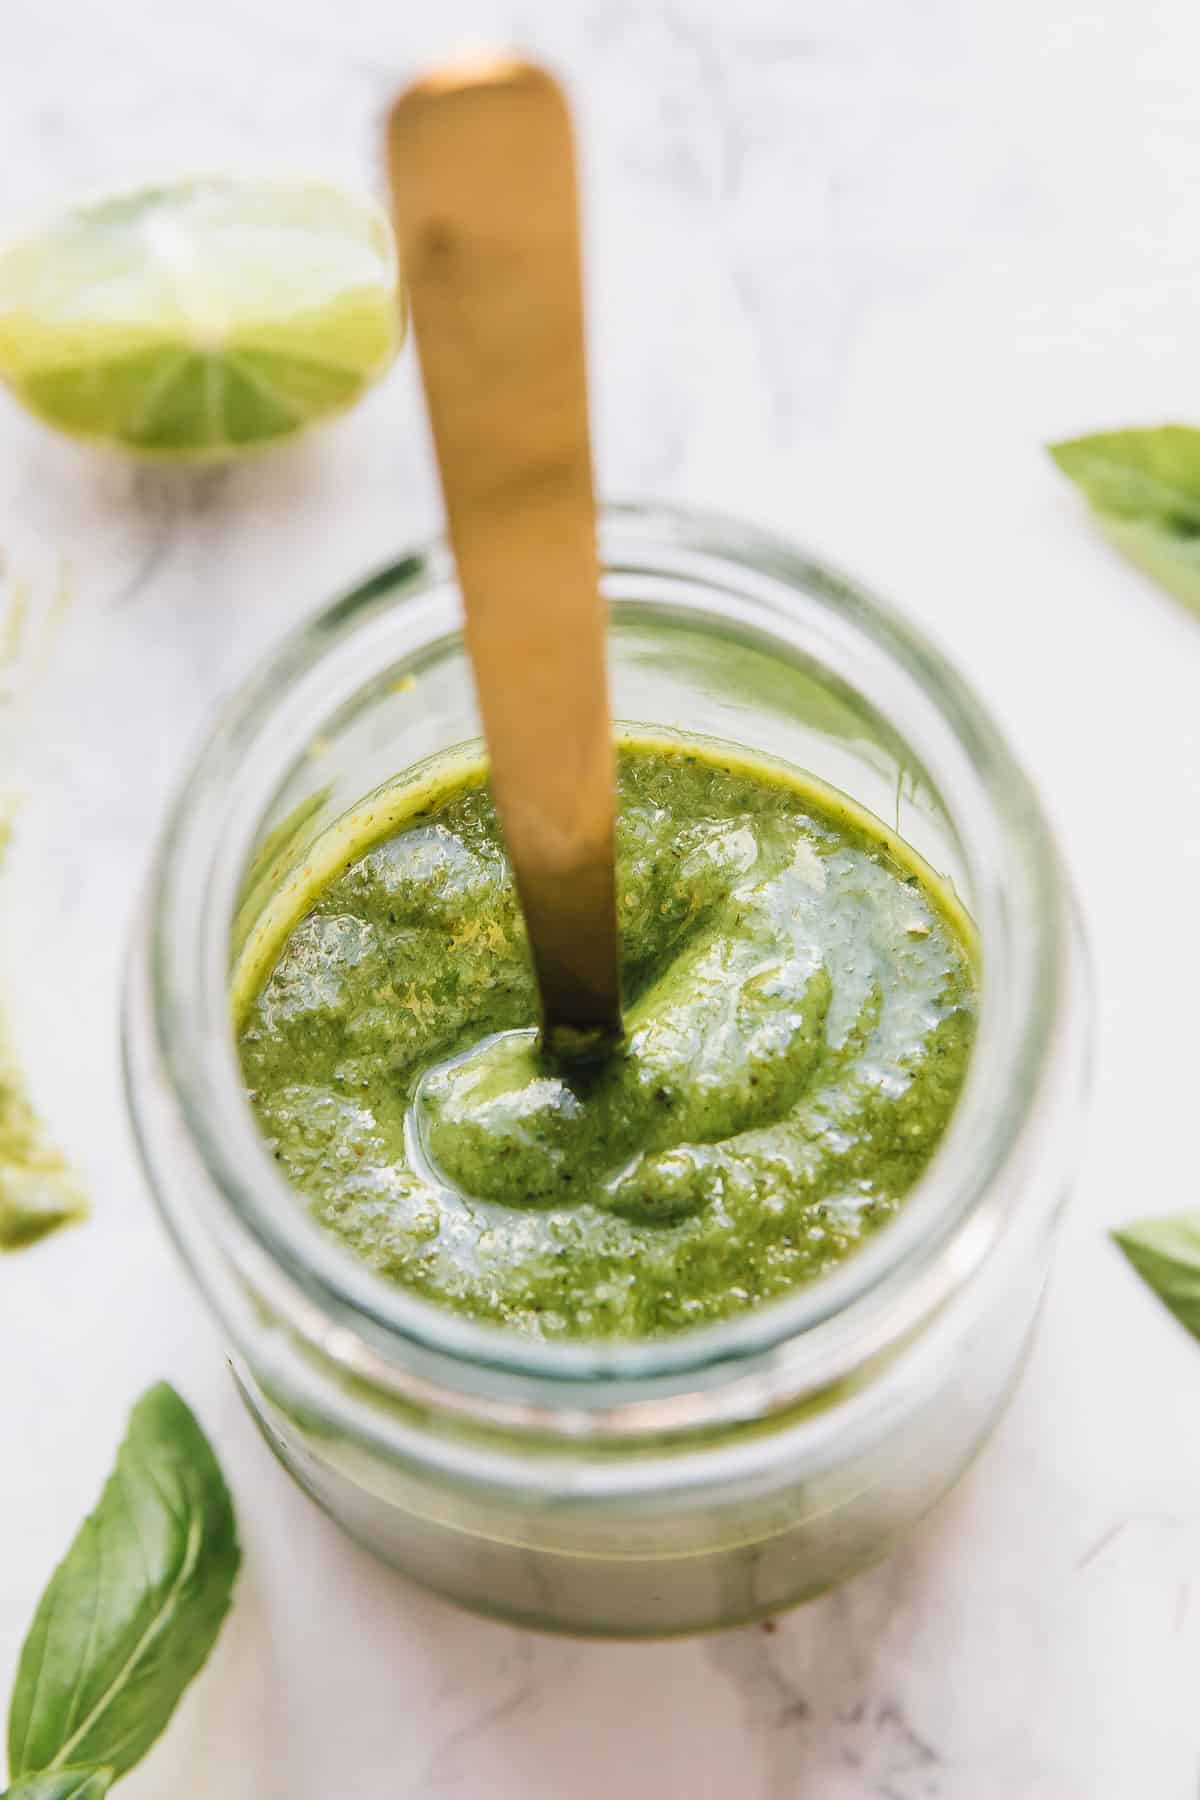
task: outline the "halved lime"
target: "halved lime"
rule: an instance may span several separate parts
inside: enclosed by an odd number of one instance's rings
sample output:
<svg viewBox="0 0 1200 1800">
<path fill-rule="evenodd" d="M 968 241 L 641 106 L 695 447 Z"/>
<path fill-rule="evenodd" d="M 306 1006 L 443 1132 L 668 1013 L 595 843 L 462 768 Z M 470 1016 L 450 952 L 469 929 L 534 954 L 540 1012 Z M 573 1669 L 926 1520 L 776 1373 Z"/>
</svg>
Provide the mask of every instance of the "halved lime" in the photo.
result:
<svg viewBox="0 0 1200 1800">
<path fill-rule="evenodd" d="M 37 416 L 76 436 L 111 441 L 140 453 L 214 459 L 277 442 L 352 404 L 391 361 L 404 330 L 393 239 L 386 217 L 371 203 L 338 189 L 309 182 L 219 177 L 132 193 L 70 211 L 43 232 L 0 252 L 0 377 Z"/>
</svg>

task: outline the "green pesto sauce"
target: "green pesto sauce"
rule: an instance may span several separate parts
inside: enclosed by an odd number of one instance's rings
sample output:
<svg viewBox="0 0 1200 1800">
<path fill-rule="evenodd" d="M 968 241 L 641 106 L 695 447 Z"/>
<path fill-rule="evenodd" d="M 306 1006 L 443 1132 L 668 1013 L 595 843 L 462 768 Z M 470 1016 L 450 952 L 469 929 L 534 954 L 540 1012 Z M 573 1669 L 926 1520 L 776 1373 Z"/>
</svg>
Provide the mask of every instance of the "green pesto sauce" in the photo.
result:
<svg viewBox="0 0 1200 1800">
<path fill-rule="evenodd" d="M 628 1033 L 623 1049 L 601 1065 L 569 1072 L 538 1057 L 535 990 L 521 915 L 481 766 L 457 770 L 384 808 L 393 829 L 379 840 L 379 812 L 364 814 L 362 836 L 322 874 L 311 852 L 292 928 L 258 933 L 235 980 L 241 1061 L 252 1105 L 272 1151 L 318 1221 L 382 1276 L 471 1316 L 542 1337 L 632 1337 L 673 1332 L 751 1309 L 833 1270 L 894 1215 L 941 1138 L 963 1083 L 977 1012 L 966 918 L 912 852 L 874 821 L 815 784 L 717 747 L 629 741 L 618 755 L 619 926 Z"/>
</svg>

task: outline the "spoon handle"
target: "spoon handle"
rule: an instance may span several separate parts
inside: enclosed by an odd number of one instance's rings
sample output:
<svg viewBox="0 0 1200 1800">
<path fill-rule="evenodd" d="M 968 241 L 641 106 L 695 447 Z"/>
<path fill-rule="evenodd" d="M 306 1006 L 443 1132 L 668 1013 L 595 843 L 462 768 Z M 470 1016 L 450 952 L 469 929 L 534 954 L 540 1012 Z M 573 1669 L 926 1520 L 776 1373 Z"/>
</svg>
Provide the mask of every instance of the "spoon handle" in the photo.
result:
<svg viewBox="0 0 1200 1800">
<path fill-rule="evenodd" d="M 525 918 L 542 1007 L 543 1046 L 555 1055 L 593 1054 L 620 1039 L 621 1028 L 615 906 L 613 749 L 605 663 L 605 607 L 600 593 L 588 424 L 576 177 L 569 116 L 561 90 L 545 72 L 522 62 L 491 59 L 435 73 L 403 94 L 390 113 L 389 152 L 394 217 L 466 618 L 466 631 L 489 754 L 492 787 Z"/>
</svg>

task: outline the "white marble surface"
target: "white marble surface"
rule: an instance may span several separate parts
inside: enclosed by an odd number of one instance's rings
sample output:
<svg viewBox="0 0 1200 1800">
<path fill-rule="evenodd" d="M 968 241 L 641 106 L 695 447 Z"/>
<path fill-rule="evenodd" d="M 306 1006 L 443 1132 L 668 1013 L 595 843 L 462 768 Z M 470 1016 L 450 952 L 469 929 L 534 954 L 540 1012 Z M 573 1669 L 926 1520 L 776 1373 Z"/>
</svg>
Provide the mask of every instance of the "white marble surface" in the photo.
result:
<svg viewBox="0 0 1200 1800">
<path fill-rule="evenodd" d="M 0 548 L 42 618 L 65 571 L 72 603 L 24 709 L 0 708 L 0 756 L 28 796 L 3 885 L 2 965 L 45 1112 L 87 1175 L 93 1221 L 0 1268 L 0 1694 L 43 1581 L 99 1486 L 132 1398 L 155 1376 L 174 1378 L 210 1428 L 236 1489 L 247 1553 L 237 1606 L 215 1657 L 152 1756 L 120 1791 L 131 1799 L 312 1800 L 373 1795 L 526 1800 L 725 1796 L 770 1800 L 1192 1800 L 1200 1777 L 1200 1351 L 1152 1302 L 1106 1243 L 1105 1226 L 1135 1213 L 1197 1202 L 1195 1141 L 1200 869 L 1200 625 L 1111 558 L 1041 452 L 1046 437 L 1102 424 L 1200 417 L 1200 14 L 1189 0 L 737 0 L 549 0 L 420 8 L 374 0 L 207 0 L 205 5 L 6 0 L 0 73 L 0 224 L 93 183 L 180 166 L 282 163 L 373 183 L 379 109 L 398 78 L 456 39 L 499 33 L 547 54 L 573 79 L 587 155 L 599 466 L 606 491 L 713 501 L 792 531 L 874 579 L 927 624 L 983 686 L 1039 780 L 1079 880 L 1099 978 L 1097 1101 L 1088 1155 L 1033 1366 L 996 1439 L 961 1489 L 889 1564 L 776 1627 L 665 1647 L 575 1646 L 527 1636 L 463 1616 L 378 1570 L 287 1485 L 239 1409 L 212 1330 L 171 1257 L 134 1171 L 122 1119 L 116 1056 L 117 974 L 132 901 L 168 787 L 216 701 L 282 626 L 429 526 L 436 514 L 410 359 L 355 414 L 307 444 L 236 471 L 173 479 L 74 449 L 0 407 Z"/>
</svg>

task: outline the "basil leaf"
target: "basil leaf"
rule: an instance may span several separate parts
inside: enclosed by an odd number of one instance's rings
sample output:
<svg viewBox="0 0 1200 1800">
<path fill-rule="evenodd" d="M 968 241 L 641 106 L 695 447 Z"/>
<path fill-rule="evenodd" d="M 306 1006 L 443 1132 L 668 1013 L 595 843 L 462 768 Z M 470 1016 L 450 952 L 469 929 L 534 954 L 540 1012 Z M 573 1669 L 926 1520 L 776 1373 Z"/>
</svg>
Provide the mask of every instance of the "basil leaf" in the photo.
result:
<svg viewBox="0 0 1200 1800">
<path fill-rule="evenodd" d="M 167 1384 L 158 1384 L 135 1407 L 111 1477 L 42 1596 L 20 1656 L 7 1727 L 11 1778 L 83 1765 L 110 1767 L 114 1779 L 136 1763 L 161 1733 L 186 1686 L 205 1661 L 228 1607 L 240 1556 L 229 1492 L 207 1441 L 187 1406 Z"/>
<path fill-rule="evenodd" d="M 1192 608 L 1200 610 L 1200 429 L 1177 425 L 1095 434 L 1053 444 L 1048 449 L 1059 467 L 1083 489 L 1109 539 L 1117 549 L 1163 587 Z"/>
<path fill-rule="evenodd" d="M 114 1778 L 113 1771 L 108 1768 L 77 1768 L 65 1768 L 52 1773 L 37 1774 L 23 1778 L 6 1790 L 0 1800 L 101 1800 L 108 1792 Z"/>
<path fill-rule="evenodd" d="M 1115 1231 L 1112 1235 L 1133 1266 L 1160 1299 L 1191 1334 L 1200 1339 L 1200 1211 L 1191 1211 L 1168 1217 L 1140 1221 Z"/>
<path fill-rule="evenodd" d="M 86 1205 L 67 1163 L 48 1138 L 33 1108 L 4 1023 L 0 1016 L 0 1252 L 28 1247 L 54 1230 L 86 1215 Z M 0 794 L 0 856 L 6 849 L 11 827 L 13 807 Z"/>
<path fill-rule="evenodd" d="M 3 1022 L 0 1018 L 0 1252 L 22 1248 L 84 1215 L 87 1206 L 65 1160 L 49 1141 L 32 1107 Z"/>
<path fill-rule="evenodd" d="M 1104 535 L 1121 554 L 1166 591 L 1195 611 L 1200 612 L 1200 537 L 1178 535 L 1151 523 L 1119 519 L 1100 518 L 1098 522 Z"/>
</svg>

